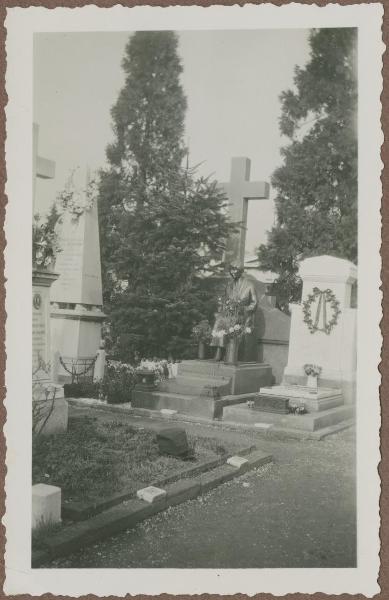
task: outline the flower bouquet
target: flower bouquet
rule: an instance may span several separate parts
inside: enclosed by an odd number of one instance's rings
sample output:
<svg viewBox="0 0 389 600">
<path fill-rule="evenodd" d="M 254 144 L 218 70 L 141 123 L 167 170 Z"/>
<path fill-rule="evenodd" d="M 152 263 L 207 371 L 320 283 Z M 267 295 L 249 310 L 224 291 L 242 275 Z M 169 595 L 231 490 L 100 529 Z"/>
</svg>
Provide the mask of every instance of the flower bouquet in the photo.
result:
<svg viewBox="0 0 389 600">
<path fill-rule="evenodd" d="M 54 229 L 48 221 L 39 224 L 40 215 L 35 215 L 33 224 L 32 245 L 32 251 L 33 267 L 47 269 L 54 268 L 57 254 L 61 251 L 57 235 Z"/>
<path fill-rule="evenodd" d="M 198 359 L 205 359 L 205 344 L 211 340 L 212 336 L 212 330 L 208 320 L 204 319 L 194 326 L 192 330 L 192 336 L 194 340 L 198 343 Z"/>
<path fill-rule="evenodd" d="M 307 387 L 314 389 L 312 390 L 317 390 L 318 384 L 318 377 L 320 376 L 322 369 L 322 367 L 318 365 L 312 364 L 305 364 L 303 367 L 304 371 L 307 376 Z"/>
</svg>

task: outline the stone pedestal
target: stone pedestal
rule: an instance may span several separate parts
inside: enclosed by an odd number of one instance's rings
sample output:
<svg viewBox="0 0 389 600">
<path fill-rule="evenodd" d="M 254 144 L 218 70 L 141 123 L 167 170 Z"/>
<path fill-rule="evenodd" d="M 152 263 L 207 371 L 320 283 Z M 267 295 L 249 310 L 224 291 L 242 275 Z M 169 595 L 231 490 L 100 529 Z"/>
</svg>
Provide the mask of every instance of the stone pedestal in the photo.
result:
<svg viewBox="0 0 389 600">
<path fill-rule="evenodd" d="M 346 403 L 353 403 L 355 399 L 356 371 L 357 311 L 350 306 L 352 285 L 357 279 L 357 268 L 349 261 L 329 256 L 321 256 L 307 259 L 301 263 L 299 272 L 303 282 L 302 301 L 300 305 L 292 305 L 292 318 L 288 362 L 284 372 L 283 383 L 305 385 L 307 377 L 304 372 L 304 363 L 316 364 L 322 367 L 319 382 L 320 387 L 324 387 L 340 389 Z"/>
<path fill-rule="evenodd" d="M 33 486 L 32 489 L 32 529 L 45 525 L 59 523 L 61 520 L 61 489 L 58 487 L 39 483 Z"/>
<path fill-rule="evenodd" d="M 53 352 L 57 352 L 62 358 L 72 360 L 91 361 L 95 358 L 100 346 L 102 324 L 105 318 L 102 308 L 102 291 L 97 201 L 96 200 L 78 216 L 68 212 L 64 214 L 58 233 L 62 251 L 58 256 L 56 266 L 59 276 L 51 290 L 51 299 L 52 307 L 51 316 L 52 346 Z M 89 179 L 85 173 L 79 173 L 77 184 L 81 191 L 75 190 L 79 195 L 85 195 Z M 58 375 L 60 381 L 70 381 L 70 374 L 59 364 Z M 93 378 L 93 368 L 88 374 Z"/>
<path fill-rule="evenodd" d="M 223 406 L 245 402 L 255 396 L 261 386 L 269 386 L 272 381 L 272 373 L 270 365 L 262 363 L 245 363 L 232 365 L 211 361 L 188 360 L 179 363 L 177 377 L 160 383 L 157 390 L 149 391 L 136 388 L 133 393 L 132 406 L 136 408 L 144 408 L 154 410 L 171 409 L 184 414 L 211 419 L 222 417 Z"/>
<path fill-rule="evenodd" d="M 35 429 L 41 429 L 45 435 L 61 431 L 66 431 L 68 419 L 68 406 L 64 396 L 63 387 L 56 383 L 54 364 L 51 348 L 50 315 L 50 287 L 57 278 L 58 274 L 42 269 L 34 269 L 32 276 L 32 385 L 33 421 L 38 413 L 41 417 L 33 424 Z M 52 401 L 55 389 L 54 404 Z"/>
<path fill-rule="evenodd" d="M 105 316 L 100 307 L 96 307 L 88 305 L 75 305 L 74 309 L 68 308 L 63 309 L 57 308 L 58 304 L 56 302 L 51 309 L 51 338 L 52 346 L 58 355 L 64 358 L 81 359 L 91 360 L 95 358 L 98 352 L 101 340 L 101 327 L 104 320 Z M 70 376 L 59 363 L 57 366 L 57 371 L 58 381 L 67 382 L 70 380 Z M 93 367 L 88 375 L 93 376 Z"/>
</svg>

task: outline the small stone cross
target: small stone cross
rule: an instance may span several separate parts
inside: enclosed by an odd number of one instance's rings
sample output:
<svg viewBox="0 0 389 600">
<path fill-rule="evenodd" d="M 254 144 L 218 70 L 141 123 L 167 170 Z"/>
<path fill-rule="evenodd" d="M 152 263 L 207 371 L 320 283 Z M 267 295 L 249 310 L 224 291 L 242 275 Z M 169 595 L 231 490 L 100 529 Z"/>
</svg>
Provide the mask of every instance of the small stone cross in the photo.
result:
<svg viewBox="0 0 389 600">
<path fill-rule="evenodd" d="M 220 186 L 226 194 L 229 200 L 229 214 L 230 220 L 240 226 L 238 231 L 230 236 L 227 242 L 225 257 L 225 262 L 237 261 L 244 267 L 245 246 L 247 226 L 248 200 L 261 200 L 269 198 L 269 184 L 266 182 L 249 182 L 251 162 L 249 158 L 245 157 L 233 157 L 231 163 L 231 171 L 230 182 L 226 183 L 221 183 Z"/>
</svg>

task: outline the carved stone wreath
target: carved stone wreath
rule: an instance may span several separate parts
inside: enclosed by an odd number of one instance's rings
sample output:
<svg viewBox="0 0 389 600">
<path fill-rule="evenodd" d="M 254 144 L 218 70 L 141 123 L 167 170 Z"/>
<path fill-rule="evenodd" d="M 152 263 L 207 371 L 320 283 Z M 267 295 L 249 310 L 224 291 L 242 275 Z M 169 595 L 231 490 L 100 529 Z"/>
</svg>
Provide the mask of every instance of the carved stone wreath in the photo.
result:
<svg viewBox="0 0 389 600">
<path fill-rule="evenodd" d="M 307 325 L 309 330 L 312 334 L 317 331 L 321 331 L 329 335 L 332 330 L 338 322 L 338 318 L 341 311 L 339 307 L 339 302 L 331 289 L 321 290 L 316 287 L 314 287 L 311 294 L 308 295 L 306 300 L 302 304 L 302 309 L 304 317 L 303 320 Z M 316 314 L 313 318 L 311 308 L 316 299 L 319 299 Z M 332 311 L 332 317 L 328 322 L 326 318 L 327 310 L 327 303 Z M 323 327 L 319 327 L 319 322 L 321 310 L 323 311 Z"/>
</svg>

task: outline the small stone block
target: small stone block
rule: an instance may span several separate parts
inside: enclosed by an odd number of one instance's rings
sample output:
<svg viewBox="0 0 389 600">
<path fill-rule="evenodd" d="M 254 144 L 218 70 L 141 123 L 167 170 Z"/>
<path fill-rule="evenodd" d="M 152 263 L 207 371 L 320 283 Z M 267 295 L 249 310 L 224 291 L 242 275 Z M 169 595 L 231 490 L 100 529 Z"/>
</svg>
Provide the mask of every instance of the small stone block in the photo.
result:
<svg viewBox="0 0 389 600">
<path fill-rule="evenodd" d="M 272 428 L 273 426 L 273 424 L 258 422 L 260 423 L 254 423 L 254 427 L 259 428 L 257 429 L 262 429 L 266 430 Z"/>
<path fill-rule="evenodd" d="M 34 529 L 40 525 L 51 523 L 57 523 L 61 521 L 61 489 L 58 487 L 45 484 L 37 484 L 32 487 L 32 528 Z"/>
<path fill-rule="evenodd" d="M 233 456 L 229 458 L 228 458 L 226 462 L 230 465 L 238 469 L 241 469 L 244 465 L 248 465 L 248 460 L 242 457 L 238 456 Z"/>
<path fill-rule="evenodd" d="M 177 414 L 178 412 L 177 410 L 169 409 L 161 409 L 160 411 L 162 415 L 171 416 Z"/>
<path fill-rule="evenodd" d="M 152 486 L 148 486 L 150 487 L 143 488 L 137 491 L 137 497 L 142 500 L 148 503 L 152 503 L 161 499 L 166 496 L 166 490 Z"/>
</svg>

